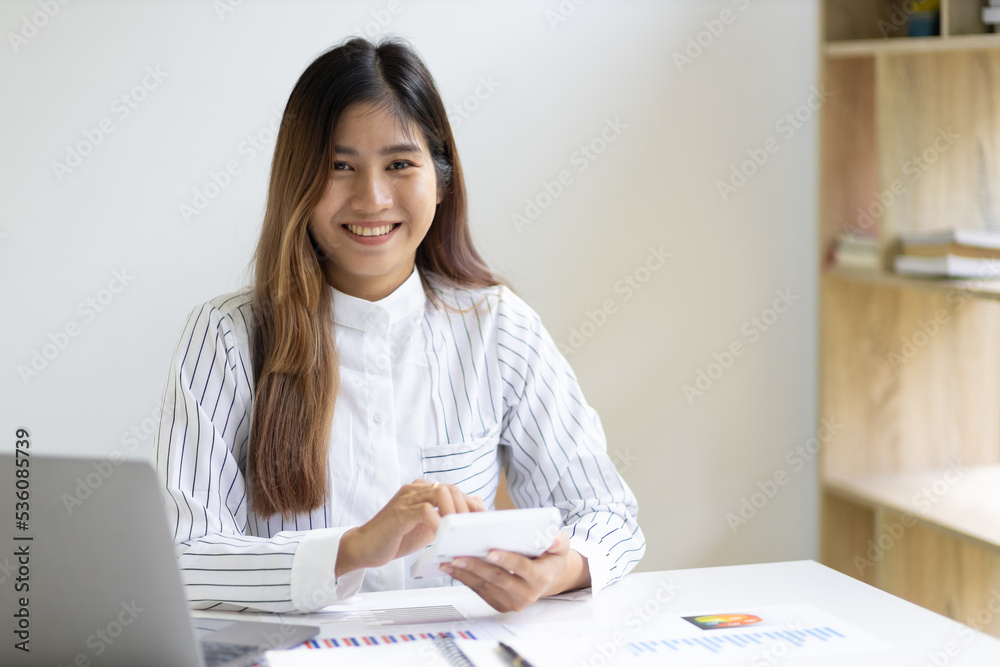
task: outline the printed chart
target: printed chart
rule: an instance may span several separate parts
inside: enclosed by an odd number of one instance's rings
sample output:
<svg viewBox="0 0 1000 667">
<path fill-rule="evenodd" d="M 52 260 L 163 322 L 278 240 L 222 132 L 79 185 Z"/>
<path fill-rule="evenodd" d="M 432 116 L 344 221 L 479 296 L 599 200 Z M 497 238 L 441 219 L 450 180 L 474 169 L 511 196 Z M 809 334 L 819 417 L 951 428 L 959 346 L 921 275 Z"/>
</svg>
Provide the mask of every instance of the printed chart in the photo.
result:
<svg viewBox="0 0 1000 667">
<path fill-rule="evenodd" d="M 462 639 L 475 640 L 480 638 L 470 631 L 458 631 L 452 632 L 426 633 L 428 632 L 381 635 L 368 635 L 337 637 L 329 637 L 310 640 L 304 643 L 304 648 L 310 649 L 339 648 L 380 645 L 410 642 L 433 639 L 437 637 L 445 637 L 455 639 Z"/>
<path fill-rule="evenodd" d="M 630 665 L 682 665 L 686 666 L 740 663 L 748 665 L 775 665 L 787 658 L 804 658 L 879 652 L 891 649 L 891 645 L 865 631 L 814 606 L 805 604 L 790 604 L 779 606 L 699 611 L 691 614 L 658 616 L 638 627 L 601 626 L 594 623 L 562 623 L 511 625 L 505 627 L 521 638 L 558 647 L 568 664 Z"/>
</svg>

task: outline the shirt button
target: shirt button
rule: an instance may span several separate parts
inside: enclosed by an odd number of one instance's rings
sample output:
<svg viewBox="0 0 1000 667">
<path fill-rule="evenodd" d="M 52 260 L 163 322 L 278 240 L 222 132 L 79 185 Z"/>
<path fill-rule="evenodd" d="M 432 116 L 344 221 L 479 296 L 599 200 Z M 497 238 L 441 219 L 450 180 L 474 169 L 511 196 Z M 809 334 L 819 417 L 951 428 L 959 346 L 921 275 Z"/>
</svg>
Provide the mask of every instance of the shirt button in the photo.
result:
<svg viewBox="0 0 1000 667">
<path fill-rule="evenodd" d="M 377 411 L 373 414 L 373 421 L 377 424 L 381 424 L 383 420 L 383 415 L 381 412 Z"/>
<path fill-rule="evenodd" d="M 375 323 L 377 319 L 377 317 L 376 313 L 372 312 L 367 315 L 367 319 L 369 323 Z"/>
</svg>

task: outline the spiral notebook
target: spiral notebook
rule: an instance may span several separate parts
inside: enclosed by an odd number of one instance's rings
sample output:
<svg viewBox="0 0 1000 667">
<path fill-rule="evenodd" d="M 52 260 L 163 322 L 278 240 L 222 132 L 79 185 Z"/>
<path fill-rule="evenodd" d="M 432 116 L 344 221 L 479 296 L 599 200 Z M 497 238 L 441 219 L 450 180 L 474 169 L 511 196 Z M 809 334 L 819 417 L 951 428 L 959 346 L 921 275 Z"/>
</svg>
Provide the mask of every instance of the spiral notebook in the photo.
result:
<svg viewBox="0 0 1000 667">
<path fill-rule="evenodd" d="M 477 667 L 477 665 L 471 660 L 466 652 L 451 638 L 440 637 L 432 640 L 438 650 L 451 667 Z M 466 649 L 472 648 L 466 645 Z"/>
<path fill-rule="evenodd" d="M 512 661 L 504 658 L 498 642 L 489 640 L 468 640 L 440 637 L 429 640 L 351 647 L 336 650 L 336 665 L 362 665 L 366 667 L 397 667 L 401 665 L 417 664 L 423 667 L 510 667 Z M 330 651 L 298 649 L 289 651 L 268 651 L 267 656 L 267 667 L 325 667 L 331 663 Z"/>
</svg>

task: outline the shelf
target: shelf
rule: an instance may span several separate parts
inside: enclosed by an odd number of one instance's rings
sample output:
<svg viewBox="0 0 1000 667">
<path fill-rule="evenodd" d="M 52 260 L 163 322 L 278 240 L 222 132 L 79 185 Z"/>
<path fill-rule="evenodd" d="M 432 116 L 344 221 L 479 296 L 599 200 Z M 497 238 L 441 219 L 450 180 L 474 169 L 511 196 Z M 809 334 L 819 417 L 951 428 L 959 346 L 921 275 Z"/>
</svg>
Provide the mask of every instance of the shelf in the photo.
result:
<svg viewBox="0 0 1000 667">
<path fill-rule="evenodd" d="M 825 564 L 960 622 L 988 607 L 1000 584 L 1000 310 L 1000 281 L 991 276 L 953 279 L 895 274 L 891 262 L 901 235 L 956 223 L 974 229 L 995 227 L 1000 214 L 1000 89 L 991 82 L 1000 81 L 1000 34 L 982 22 L 983 0 L 941 0 L 940 37 L 906 37 L 912 4 L 901 0 L 822 0 L 820 77 L 828 94 L 820 119 L 820 174 L 819 247 L 827 250 L 847 226 L 875 223 L 880 268 L 866 271 L 841 267 L 820 270 L 820 412 L 844 426 L 823 448 L 820 473 L 822 519 L 821 552 Z M 986 631 L 1000 638 L 1000 614 L 993 614 Z M 946 467 L 959 460 L 966 464 L 958 476 Z"/>
<path fill-rule="evenodd" d="M 824 487 L 828 490 L 871 508 L 882 507 L 911 515 L 921 523 L 929 524 L 962 538 L 974 541 L 992 551 L 1000 552 L 1000 465 L 985 465 L 926 471 L 879 474 L 825 475 Z"/>
<path fill-rule="evenodd" d="M 1000 48 L 1000 33 L 961 35 L 946 37 L 908 37 L 881 39 L 846 40 L 827 42 L 824 47 L 824 53 L 829 58 L 851 58 L 871 56 L 879 54 L 899 54 L 952 51 L 991 49 Z"/>
<path fill-rule="evenodd" d="M 1000 279 L 994 280 L 963 280 L 932 278 L 918 278 L 873 271 L 867 271 L 832 268 L 826 273 L 828 277 L 873 285 L 918 290 L 960 293 L 975 298 L 994 300 L 1000 300 Z"/>
</svg>

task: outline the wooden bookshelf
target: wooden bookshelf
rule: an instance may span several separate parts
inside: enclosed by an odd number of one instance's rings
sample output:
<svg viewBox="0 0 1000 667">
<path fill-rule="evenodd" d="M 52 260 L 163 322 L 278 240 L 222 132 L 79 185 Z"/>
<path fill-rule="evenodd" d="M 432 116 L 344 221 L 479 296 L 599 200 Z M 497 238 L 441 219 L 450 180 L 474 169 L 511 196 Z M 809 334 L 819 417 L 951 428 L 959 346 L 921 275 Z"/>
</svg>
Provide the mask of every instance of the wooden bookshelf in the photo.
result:
<svg viewBox="0 0 1000 667">
<path fill-rule="evenodd" d="M 898 39 L 845 40 L 827 43 L 824 48 L 825 56 L 829 58 L 852 58 L 879 55 L 973 50 L 992 49 L 1000 48 L 1000 34 L 963 35 L 948 37 L 937 37 Z"/>
<path fill-rule="evenodd" d="M 881 508 L 913 518 L 906 523 L 921 523 L 938 529 L 954 538 L 965 539 L 989 551 L 1000 554 L 1000 465 L 968 467 L 956 461 L 952 466 L 931 470 L 845 475 L 829 474 L 824 481 L 827 491 L 838 495 L 844 500 L 875 511 Z"/>
<path fill-rule="evenodd" d="M 980 22 L 981 0 L 941 0 L 940 36 L 910 38 L 900 20 L 909 4 L 899 0 L 824 0 L 823 11 L 822 81 L 831 96 L 820 112 L 820 257 L 841 230 L 875 230 L 880 252 L 881 271 L 830 270 L 821 277 L 820 415 L 842 426 L 821 448 L 820 465 L 822 500 L 821 559 L 833 568 L 1000 637 L 1000 614 L 980 614 L 1000 591 L 1000 280 L 930 280 L 893 275 L 891 267 L 899 233 L 948 227 L 1000 228 L 1000 85 L 1000 38 Z"/>
<path fill-rule="evenodd" d="M 880 271 L 866 271 L 832 268 L 826 273 L 829 278 L 857 283 L 914 290 L 929 291 L 954 295 L 955 299 L 966 298 L 1000 300 L 1000 279 L 975 279 L 969 280 L 926 278 L 918 278 Z"/>
</svg>

